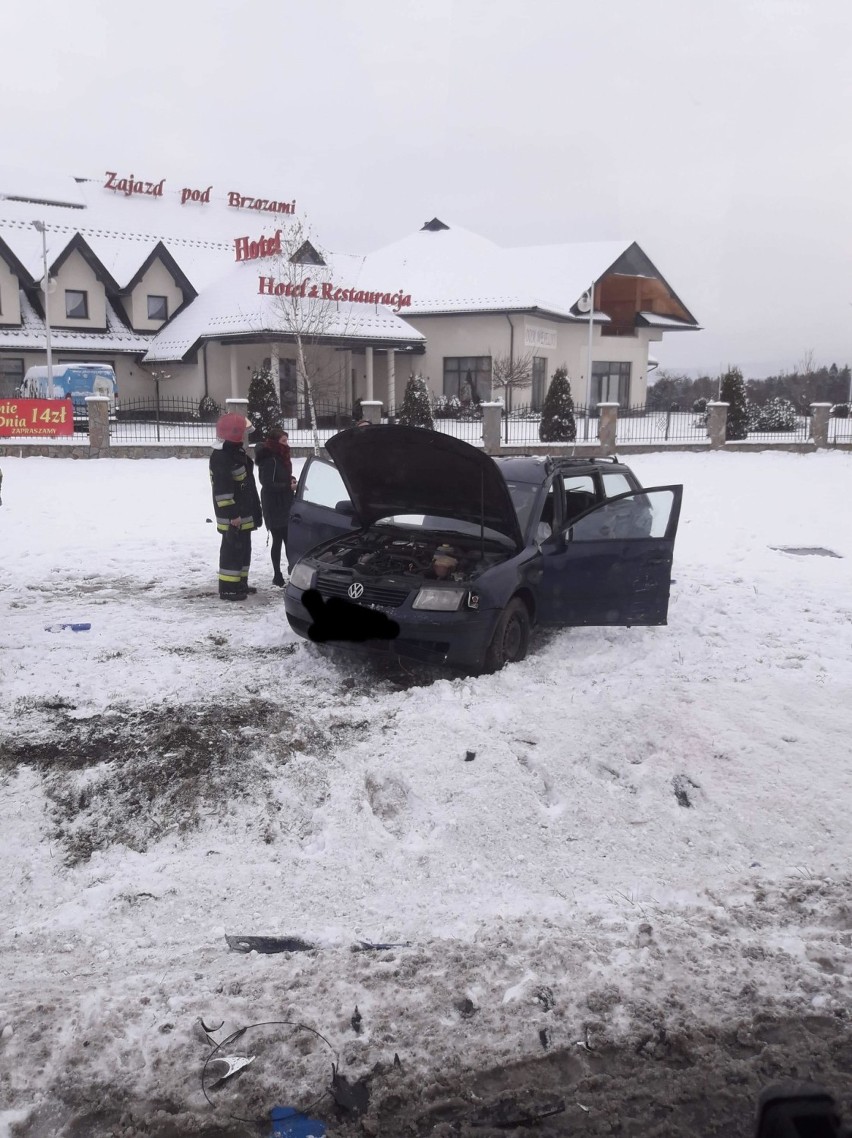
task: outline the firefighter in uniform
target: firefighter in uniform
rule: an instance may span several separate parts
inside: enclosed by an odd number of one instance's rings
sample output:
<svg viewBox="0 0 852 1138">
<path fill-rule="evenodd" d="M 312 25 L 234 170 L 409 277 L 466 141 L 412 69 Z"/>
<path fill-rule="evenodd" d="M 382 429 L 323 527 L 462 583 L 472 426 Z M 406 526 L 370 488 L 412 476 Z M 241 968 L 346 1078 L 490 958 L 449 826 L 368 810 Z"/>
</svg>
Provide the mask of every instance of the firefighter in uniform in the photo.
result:
<svg viewBox="0 0 852 1138">
<path fill-rule="evenodd" d="M 235 413 L 227 413 L 220 417 L 216 426 L 217 437 L 222 443 L 211 452 L 209 465 L 217 529 L 221 535 L 218 581 L 220 600 L 241 601 L 258 590 L 247 585 L 251 558 L 251 531 L 260 527 L 262 520 L 261 507 L 253 472 L 254 465 L 245 450 L 245 440 L 251 425 L 245 417 Z"/>
</svg>

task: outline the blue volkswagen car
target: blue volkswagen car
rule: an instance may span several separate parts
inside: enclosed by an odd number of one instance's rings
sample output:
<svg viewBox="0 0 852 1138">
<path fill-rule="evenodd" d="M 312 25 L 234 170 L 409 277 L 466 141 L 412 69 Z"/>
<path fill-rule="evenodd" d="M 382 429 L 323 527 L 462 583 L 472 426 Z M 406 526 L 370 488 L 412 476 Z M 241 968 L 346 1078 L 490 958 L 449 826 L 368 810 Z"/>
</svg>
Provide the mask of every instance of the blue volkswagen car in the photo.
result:
<svg viewBox="0 0 852 1138">
<path fill-rule="evenodd" d="M 291 575 L 284 597 L 288 621 L 298 635 L 362 652 L 389 654 L 474 672 L 493 671 L 526 656 L 533 626 L 655 625 L 666 624 L 674 544 L 683 490 L 679 485 L 643 489 L 628 467 L 611 459 L 531 457 L 493 458 L 459 439 L 420 428 L 378 425 L 342 431 L 325 444 L 330 459 L 311 457 L 303 469 L 290 516 L 287 547 Z"/>
</svg>

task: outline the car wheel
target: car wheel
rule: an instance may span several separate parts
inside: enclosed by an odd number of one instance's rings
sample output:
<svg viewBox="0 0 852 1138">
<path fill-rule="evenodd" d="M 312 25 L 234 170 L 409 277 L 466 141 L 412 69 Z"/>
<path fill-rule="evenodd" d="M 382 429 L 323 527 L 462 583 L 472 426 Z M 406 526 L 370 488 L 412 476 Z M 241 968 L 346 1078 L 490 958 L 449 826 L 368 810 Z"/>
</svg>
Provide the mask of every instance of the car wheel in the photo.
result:
<svg viewBox="0 0 852 1138">
<path fill-rule="evenodd" d="M 491 642 L 485 656 L 485 672 L 496 672 L 506 664 L 523 660 L 527 653 L 530 637 L 530 617 L 526 605 L 516 596 L 509 603 L 504 610 L 498 622 Z"/>
</svg>

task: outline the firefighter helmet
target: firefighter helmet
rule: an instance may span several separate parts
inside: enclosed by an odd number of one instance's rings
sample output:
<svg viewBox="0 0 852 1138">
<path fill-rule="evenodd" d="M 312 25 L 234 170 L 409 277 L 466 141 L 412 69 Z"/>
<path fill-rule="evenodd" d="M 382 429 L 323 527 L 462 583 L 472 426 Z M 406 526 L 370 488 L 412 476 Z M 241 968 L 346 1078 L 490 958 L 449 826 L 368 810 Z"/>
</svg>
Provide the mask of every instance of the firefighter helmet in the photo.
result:
<svg viewBox="0 0 852 1138">
<path fill-rule="evenodd" d="M 236 443 L 241 443 L 247 430 L 251 425 L 245 417 L 236 413 L 226 413 L 219 418 L 216 425 L 216 436 L 221 440 Z"/>
</svg>

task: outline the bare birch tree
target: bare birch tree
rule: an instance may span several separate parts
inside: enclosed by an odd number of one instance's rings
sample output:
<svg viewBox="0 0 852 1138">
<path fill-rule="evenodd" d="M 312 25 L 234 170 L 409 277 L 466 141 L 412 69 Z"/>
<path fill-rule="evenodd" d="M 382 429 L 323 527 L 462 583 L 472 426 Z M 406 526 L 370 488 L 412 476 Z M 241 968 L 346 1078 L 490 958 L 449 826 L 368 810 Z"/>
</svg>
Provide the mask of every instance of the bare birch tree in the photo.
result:
<svg viewBox="0 0 852 1138">
<path fill-rule="evenodd" d="M 273 260 L 276 286 L 271 305 L 281 331 L 293 336 L 296 350 L 297 393 L 309 415 L 315 453 L 319 454 L 320 446 L 316 409 L 316 396 L 329 391 L 332 385 L 337 386 L 338 377 L 330 375 L 319 363 L 314 353 L 310 360 L 306 349 L 322 343 L 332 328 L 339 334 L 338 306 L 334 301 L 323 297 L 322 284 L 331 280 L 331 271 L 323 250 L 313 239 L 307 226 L 300 220 L 296 220 L 280 233 L 280 251 Z"/>
</svg>

